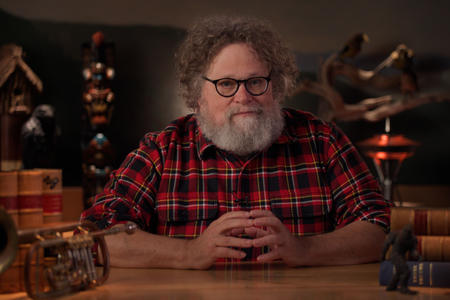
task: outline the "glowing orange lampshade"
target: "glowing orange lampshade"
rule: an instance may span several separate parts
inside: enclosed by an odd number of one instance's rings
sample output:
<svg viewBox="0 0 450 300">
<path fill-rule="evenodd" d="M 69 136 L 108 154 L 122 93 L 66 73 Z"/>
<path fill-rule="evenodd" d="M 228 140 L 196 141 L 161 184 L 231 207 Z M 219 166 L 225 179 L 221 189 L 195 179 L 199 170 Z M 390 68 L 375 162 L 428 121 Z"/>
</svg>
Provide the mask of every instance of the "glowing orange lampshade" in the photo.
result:
<svg viewBox="0 0 450 300">
<path fill-rule="evenodd" d="M 374 163 L 379 179 L 383 189 L 383 194 L 386 199 L 392 200 L 393 196 L 393 184 L 395 183 L 400 166 L 404 159 L 412 156 L 416 147 L 420 144 L 407 138 L 402 135 L 393 135 L 389 133 L 383 133 L 358 143 L 358 145 L 364 154 L 372 159 Z"/>
</svg>

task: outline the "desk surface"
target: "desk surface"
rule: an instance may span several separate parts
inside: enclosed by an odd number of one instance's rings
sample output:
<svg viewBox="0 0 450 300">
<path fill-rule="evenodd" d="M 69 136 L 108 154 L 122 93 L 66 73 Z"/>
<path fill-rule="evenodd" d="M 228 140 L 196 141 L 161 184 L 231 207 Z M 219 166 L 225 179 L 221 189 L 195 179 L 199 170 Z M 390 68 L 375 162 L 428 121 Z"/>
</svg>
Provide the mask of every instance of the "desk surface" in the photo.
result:
<svg viewBox="0 0 450 300">
<path fill-rule="evenodd" d="M 206 271 L 155 269 L 128 269 L 112 268 L 110 277 L 105 284 L 92 290 L 85 291 L 65 297 L 63 299 L 150 299 L 154 300 L 159 299 L 228 299 L 293 299 L 303 298 L 308 299 L 409 299 L 413 297 L 395 292 L 386 292 L 384 288 L 378 285 L 378 274 L 379 264 L 371 264 L 336 267 L 288 268 L 281 264 L 223 264 Z M 450 289 L 434 288 L 415 288 L 410 288 L 419 292 L 417 299 L 450 299 Z M 0 299 L 26 299 L 26 293 L 17 293 L 6 295 L 0 295 Z"/>
</svg>

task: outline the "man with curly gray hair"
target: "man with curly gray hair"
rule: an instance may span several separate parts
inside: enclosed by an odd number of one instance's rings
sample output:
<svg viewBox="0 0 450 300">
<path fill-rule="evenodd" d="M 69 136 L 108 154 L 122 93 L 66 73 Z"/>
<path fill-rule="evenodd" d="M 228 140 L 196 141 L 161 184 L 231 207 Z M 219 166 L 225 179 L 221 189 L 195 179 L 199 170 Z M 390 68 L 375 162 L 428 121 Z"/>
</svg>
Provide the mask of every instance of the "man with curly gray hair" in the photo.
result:
<svg viewBox="0 0 450 300">
<path fill-rule="evenodd" d="M 233 17 L 214 17 L 197 22 L 189 31 L 176 56 L 178 77 L 183 98 L 194 113 L 176 120 L 160 132 L 148 133 L 142 140 L 138 149 L 130 153 L 119 169 L 114 171 L 102 194 L 98 195 L 94 205 L 83 213 L 82 219 L 94 221 L 101 229 L 128 221 L 136 223 L 140 229 L 132 236 L 119 235 L 107 237 L 112 265 L 128 267 L 208 268 L 219 260 L 251 260 L 265 262 L 280 260 L 291 266 L 363 263 L 376 260 L 389 224 L 389 203 L 382 198 L 376 182 L 358 153 L 345 135 L 333 124 L 322 121 L 309 113 L 280 107 L 282 102 L 295 86 L 297 68 L 292 54 L 269 25 L 256 19 Z"/>
<path fill-rule="evenodd" d="M 207 18 L 196 24 L 188 31 L 188 35 L 179 49 L 176 58 L 177 74 L 180 82 L 182 94 L 187 106 L 193 109 L 197 108 L 203 83 L 202 78 L 215 57 L 225 46 L 235 43 L 242 43 L 250 46 L 271 71 L 271 80 L 274 87 L 274 98 L 281 101 L 294 90 L 298 71 L 292 51 L 285 46 L 276 32 L 271 29 L 269 25 L 260 20 L 247 18 L 232 18 L 224 16 Z"/>
</svg>

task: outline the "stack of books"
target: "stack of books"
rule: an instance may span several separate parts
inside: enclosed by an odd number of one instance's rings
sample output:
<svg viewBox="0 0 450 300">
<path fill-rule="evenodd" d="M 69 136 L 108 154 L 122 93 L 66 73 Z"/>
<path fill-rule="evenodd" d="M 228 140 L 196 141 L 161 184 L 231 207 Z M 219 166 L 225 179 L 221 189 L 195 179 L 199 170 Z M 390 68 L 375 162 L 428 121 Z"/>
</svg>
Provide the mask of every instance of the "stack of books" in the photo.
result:
<svg viewBox="0 0 450 300">
<path fill-rule="evenodd" d="M 33 228 L 40 227 L 44 224 L 58 222 L 62 222 L 62 174 L 61 169 L 30 169 L 32 170 L 8 171 L 0 172 L 0 205 L 5 209 L 15 222 L 16 227 L 23 228 Z"/>
<path fill-rule="evenodd" d="M 16 228 L 22 229 L 37 228 L 41 228 L 46 224 L 58 222 L 62 222 L 62 175 L 60 169 L 33 169 L 31 170 L 8 171 L 0 172 L 0 205 L 11 217 L 15 224 Z M 30 246 L 29 244 L 21 244 L 13 264 L 4 273 L 0 274 L 0 293 L 15 292 L 24 290 L 23 279 L 23 272 L 25 261 L 25 256 Z M 7 237 L 1 237 L 5 239 L 7 243 Z"/>
<path fill-rule="evenodd" d="M 438 287 L 450 287 L 450 208 L 412 208 L 396 207 L 391 209 L 391 231 L 398 231 L 408 224 L 412 225 L 414 233 L 418 241 L 417 249 L 422 259 L 418 261 L 409 260 L 408 265 L 411 271 L 411 275 L 409 281 L 409 286 Z M 380 268 L 379 281 L 381 285 L 387 285 L 393 276 L 395 269 L 388 259 L 380 264 Z"/>
</svg>

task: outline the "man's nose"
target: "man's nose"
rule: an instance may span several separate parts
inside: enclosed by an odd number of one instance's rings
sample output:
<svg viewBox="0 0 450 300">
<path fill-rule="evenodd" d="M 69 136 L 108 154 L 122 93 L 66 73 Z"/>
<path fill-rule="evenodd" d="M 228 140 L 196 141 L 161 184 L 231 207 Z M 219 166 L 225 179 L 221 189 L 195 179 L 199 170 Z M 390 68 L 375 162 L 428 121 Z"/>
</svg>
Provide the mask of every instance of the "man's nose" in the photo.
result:
<svg viewBox="0 0 450 300">
<path fill-rule="evenodd" d="M 241 83 L 239 86 L 237 91 L 233 98 L 233 101 L 239 103 L 246 103 L 251 101 L 252 99 L 252 95 L 250 95 L 246 88 L 244 83 Z"/>
</svg>

